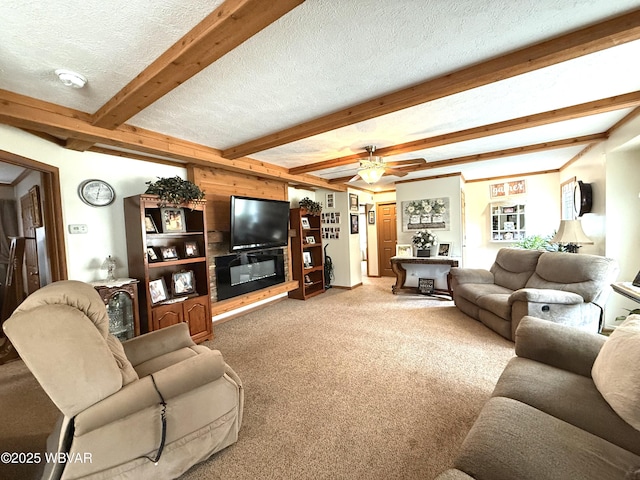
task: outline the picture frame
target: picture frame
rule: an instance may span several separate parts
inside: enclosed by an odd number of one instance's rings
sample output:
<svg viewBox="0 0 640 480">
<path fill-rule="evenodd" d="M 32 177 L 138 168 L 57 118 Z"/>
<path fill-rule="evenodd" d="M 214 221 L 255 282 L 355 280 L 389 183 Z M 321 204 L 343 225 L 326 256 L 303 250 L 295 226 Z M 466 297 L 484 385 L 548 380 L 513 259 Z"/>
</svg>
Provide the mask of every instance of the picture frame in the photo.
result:
<svg viewBox="0 0 640 480">
<path fill-rule="evenodd" d="M 413 246 L 410 244 L 400 244 L 396 245 L 396 256 L 404 258 L 411 257 L 413 256 Z"/>
<path fill-rule="evenodd" d="M 301 217 L 301 225 L 303 229 L 311 229 L 309 219 L 306 217 Z"/>
<path fill-rule="evenodd" d="M 186 241 L 184 244 L 185 258 L 189 258 L 198 257 L 200 256 L 198 245 L 196 241 Z"/>
<path fill-rule="evenodd" d="M 326 196 L 326 207 L 329 208 L 334 208 L 335 204 L 335 194 L 333 193 L 327 193 Z"/>
<path fill-rule="evenodd" d="M 32 219 L 33 227 L 38 228 L 43 226 L 42 212 L 41 207 L 39 186 L 34 184 L 29 190 L 30 199 L 32 210 Z"/>
<path fill-rule="evenodd" d="M 450 256 L 451 248 L 451 243 L 441 242 L 443 243 L 439 243 L 438 248 L 438 256 L 446 257 Z"/>
<path fill-rule="evenodd" d="M 350 211 L 353 211 L 358 212 L 359 205 L 358 204 L 358 195 L 356 194 L 350 193 L 349 196 L 349 207 Z"/>
<path fill-rule="evenodd" d="M 368 215 L 368 224 L 373 225 L 375 224 L 375 211 L 373 210 L 369 210 Z"/>
<path fill-rule="evenodd" d="M 169 297 L 166 285 L 164 278 L 160 278 L 149 282 L 149 292 L 152 305 L 153 304 L 157 304 L 161 302 L 166 301 Z"/>
<path fill-rule="evenodd" d="M 195 285 L 195 276 L 193 270 L 185 270 L 181 271 L 172 273 L 172 291 L 174 296 L 182 296 L 191 294 L 196 292 Z"/>
<path fill-rule="evenodd" d="M 151 214 L 146 214 L 145 217 L 145 229 L 146 233 L 158 233 L 158 230 L 154 220 Z"/>
<path fill-rule="evenodd" d="M 162 260 L 158 255 L 157 250 L 153 247 L 147 247 L 146 251 L 147 253 L 147 257 L 149 262 L 152 263 L 158 262 Z"/>
<path fill-rule="evenodd" d="M 186 232 L 186 222 L 184 210 L 183 208 L 174 208 L 166 207 L 160 209 L 162 224 L 162 233 L 182 233 Z"/>
<path fill-rule="evenodd" d="M 303 252 L 303 263 L 305 268 L 309 268 L 313 267 L 312 258 L 311 254 L 312 253 L 304 251 L 306 252 Z"/>
<path fill-rule="evenodd" d="M 174 246 L 167 246 L 165 247 L 160 247 L 160 253 L 163 261 L 167 261 L 176 260 L 179 258 L 176 247 Z"/>
<path fill-rule="evenodd" d="M 418 289 L 419 293 L 424 294 L 433 294 L 435 289 L 435 280 L 431 278 L 419 278 L 418 283 Z"/>
<path fill-rule="evenodd" d="M 350 233 L 353 234 L 358 234 L 359 232 L 359 219 L 358 215 L 351 214 L 350 217 Z"/>
<path fill-rule="evenodd" d="M 315 244 L 316 242 L 315 237 L 313 236 L 306 236 L 305 239 L 306 243 L 309 244 Z"/>
<path fill-rule="evenodd" d="M 640 270 L 632 282 L 632 285 L 638 287 L 640 287 Z"/>
</svg>

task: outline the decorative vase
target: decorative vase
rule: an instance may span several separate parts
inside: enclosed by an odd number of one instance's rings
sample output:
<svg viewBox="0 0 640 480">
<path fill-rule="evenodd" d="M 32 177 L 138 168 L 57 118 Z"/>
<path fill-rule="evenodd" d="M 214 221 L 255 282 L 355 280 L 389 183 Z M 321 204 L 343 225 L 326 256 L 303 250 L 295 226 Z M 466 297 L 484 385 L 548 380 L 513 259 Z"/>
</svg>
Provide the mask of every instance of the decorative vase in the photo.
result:
<svg viewBox="0 0 640 480">
<path fill-rule="evenodd" d="M 418 249 L 417 252 L 417 257 L 430 257 L 430 249 Z"/>
</svg>

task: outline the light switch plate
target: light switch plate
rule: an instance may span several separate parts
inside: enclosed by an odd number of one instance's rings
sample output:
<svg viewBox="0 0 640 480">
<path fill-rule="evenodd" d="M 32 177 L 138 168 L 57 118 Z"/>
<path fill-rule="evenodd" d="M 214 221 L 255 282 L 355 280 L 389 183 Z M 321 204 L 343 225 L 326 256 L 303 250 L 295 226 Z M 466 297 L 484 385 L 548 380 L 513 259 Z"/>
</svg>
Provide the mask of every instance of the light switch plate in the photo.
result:
<svg viewBox="0 0 640 480">
<path fill-rule="evenodd" d="M 69 223 L 68 228 L 70 234 L 84 234 L 88 233 L 88 226 L 85 224 L 70 224 Z"/>
</svg>

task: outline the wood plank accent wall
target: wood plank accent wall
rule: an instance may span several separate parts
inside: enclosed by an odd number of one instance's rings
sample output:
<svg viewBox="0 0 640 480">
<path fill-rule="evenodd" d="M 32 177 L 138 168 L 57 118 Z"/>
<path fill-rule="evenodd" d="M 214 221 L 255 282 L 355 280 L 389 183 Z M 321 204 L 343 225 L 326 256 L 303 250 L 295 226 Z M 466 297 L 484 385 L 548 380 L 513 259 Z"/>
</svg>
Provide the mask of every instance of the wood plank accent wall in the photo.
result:
<svg viewBox="0 0 640 480">
<path fill-rule="evenodd" d="M 252 292 L 237 298 L 218 302 L 215 278 L 215 256 L 229 255 L 230 217 L 230 197 L 234 195 L 277 200 L 288 200 L 288 183 L 280 181 L 207 167 L 189 165 L 187 169 L 188 179 L 200 187 L 205 193 L 209 244 L 206 251 L 209 257 L 211 294 L 212 298 L 212 311 L 214 315 L 242 306 L 256 302 L 265 298 L 265 291 Z M 295 289 L 298 285 L 291 285 L 290 249 L 286 248 L 285 260 L 287 264 L 286 289 Z"/>
</svg>

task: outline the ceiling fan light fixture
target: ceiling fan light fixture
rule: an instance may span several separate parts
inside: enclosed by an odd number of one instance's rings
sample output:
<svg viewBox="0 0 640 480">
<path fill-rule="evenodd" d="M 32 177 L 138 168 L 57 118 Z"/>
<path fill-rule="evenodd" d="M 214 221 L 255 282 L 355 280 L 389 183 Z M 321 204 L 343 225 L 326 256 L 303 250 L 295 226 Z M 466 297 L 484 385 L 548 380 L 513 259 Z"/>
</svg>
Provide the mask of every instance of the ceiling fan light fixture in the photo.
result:
<svg viewBox="0 0 640 480">
<path fill-rule="evenodd" d="M 367 183 L 371 185 L 379 181 L 385 172 L 385 167 L 384 160 L 380 157 L 373 157 L 372 155 L 375 150 L 375 146 L 368 146 L 364 148 L 369 152 L 369 158 L 360 162 L 360 168 L 358 171 L 358 175 Z"/>
<path fill-rule="evenodd" d="M 55 72 L 61 82 L 66 86 L 79 89 L 84 87 L 87 83 L 87 79 L 82 75 L 72 71 L 64 69 L 56 69 Z"/>
<path fill-rule="evenodd" d="M 363 180 L 370 185 L 375 183 L 380 180 L 384 173 L 385 169 L 382 167 L 373 167 L 369 168 L 360 169 L 358 173 Z"/>
</svg>

